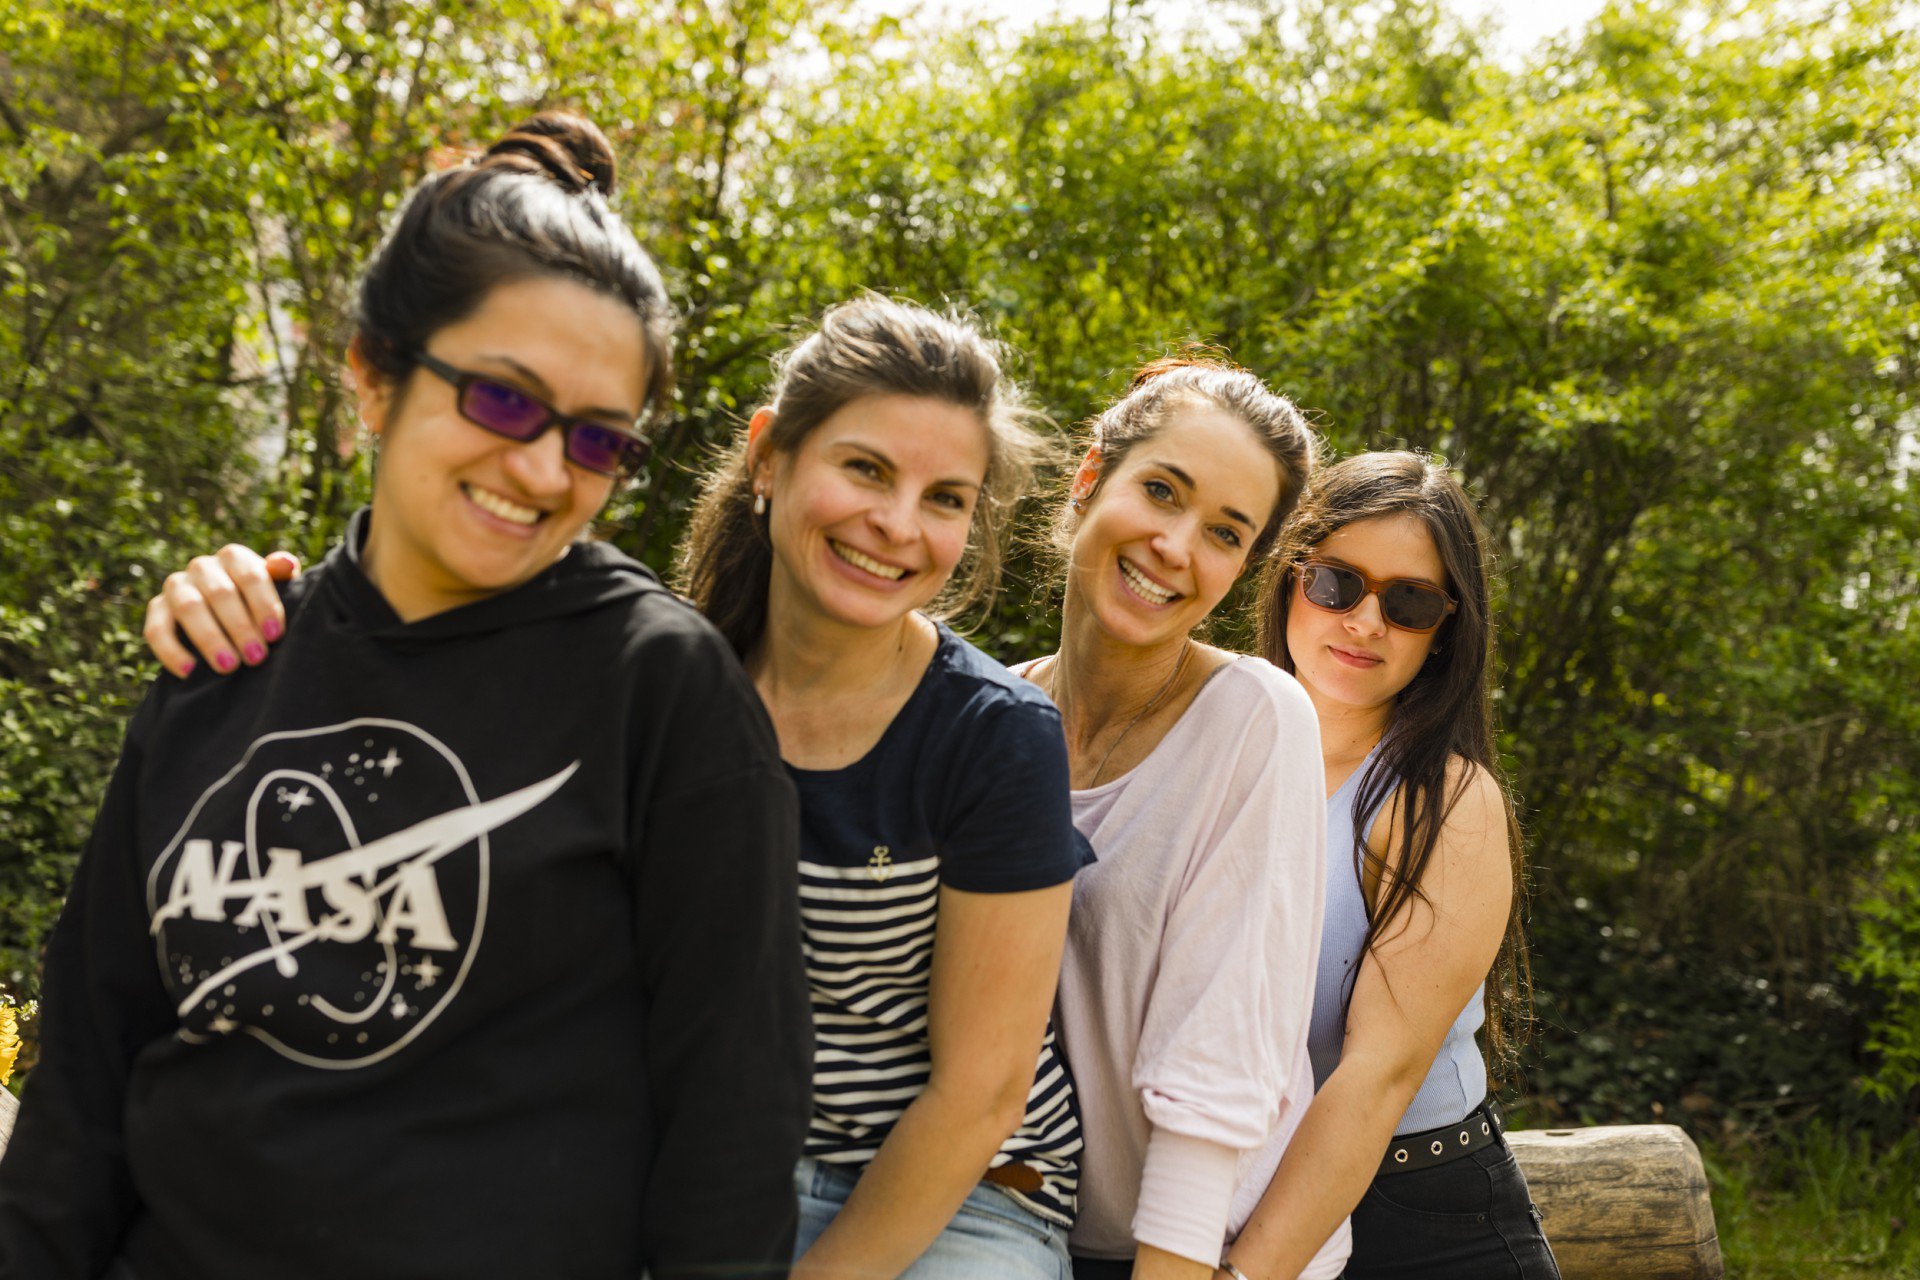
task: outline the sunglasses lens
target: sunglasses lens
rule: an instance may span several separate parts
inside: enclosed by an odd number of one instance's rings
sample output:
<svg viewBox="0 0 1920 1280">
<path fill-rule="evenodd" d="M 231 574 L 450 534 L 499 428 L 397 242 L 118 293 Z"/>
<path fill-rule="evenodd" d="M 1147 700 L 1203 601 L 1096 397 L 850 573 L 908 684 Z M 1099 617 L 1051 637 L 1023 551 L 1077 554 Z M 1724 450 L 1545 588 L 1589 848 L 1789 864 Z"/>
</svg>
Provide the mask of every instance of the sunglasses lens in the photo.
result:
<svg viewBox="0 0 1920 1280">
<path fill-rule="evenodd" d="M 1386 619 L 1395 625 L 1409 630 L 1424 631 L 1437 627 L 1446 616 L 1448 599 L 1437 590 L 1415 584 L 1401 582 L 1388 585 L 1382 596 L 1382 606 Z"/>
<path fill-rule="evenodd" d="M 1357 574 L 1332 566 L 1320 564 L 1307 564 L 1302 571 L 1303 591 L 1308 601 L 1321 608 L 1342 612 L 1355 607 L 1364 591 L 1364 584 Z"/>
<path fill-rule="evenodd" d="M 506 437 L 523 441 L 533 439 L 542 431 L 549 420 L 549 411 L 542 403 L 510 386 L 489 380 L 476 378 L 467 383 L 461 406 L 466 416 L 477 424 Z"/>
<path fill-rule="evenodd" d="M 589 470 L 608 475 L 630 475 L 639 470 L 646 460 L 649 448 L 644 441 L 615 430 L 586 423 L 575 423 L 570 430 L 567 439 L 567 456 L 575 463 Z"/>
</svg>

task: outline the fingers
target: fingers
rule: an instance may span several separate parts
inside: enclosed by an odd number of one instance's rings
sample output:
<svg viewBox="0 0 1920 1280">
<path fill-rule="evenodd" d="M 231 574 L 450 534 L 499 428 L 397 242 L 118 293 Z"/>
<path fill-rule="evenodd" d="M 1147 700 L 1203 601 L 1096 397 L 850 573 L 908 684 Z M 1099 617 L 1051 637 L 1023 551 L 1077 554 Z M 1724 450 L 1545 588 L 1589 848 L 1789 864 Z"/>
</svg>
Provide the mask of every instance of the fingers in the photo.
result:
<svg viewBox="0 0 1920 1280">
<path fill-rule="evenodd" d="M 244 546 L 229 544 L 216 553 L 217 566 L 230 581 L 235 594 L 227 598 L 217 594 L 221 579 L 211 568 L 194 577 L 223 628 L 238 647 L 236 651 L 251 665 L 266 658 L 264 645 L 279 640 L 285 631 L 285 613 L 274 582 L 291 579 L 298 571 L 298 560 L 287 552 L 276 552 L 266 561 Z M 223 602 L 231 606 L 231 612 L 222 612 Z"/>
<path fill-rule="evenodd" d="M 163 593 L 150 599 L 147 606 L 143 635 L 150 649 L 165 668 L 177 677 L 184 678 L 198 666 L 195 656 L 181 641 L 174 620 L 174 611 L 165 594 L 175 578 L 184 576 L 177 573 L 168 579 L 168 586 L 163 588 Z"/>
<path fill-rule="evenodd" d="M 289 581 L 298 576 L 300 569 L 299 559 L 292 553 L 284 551 L 274 551 L 268 555 L 265 561 L 266 570 L 274 582 Z M 275 600 L 276 604 L 278 599 L 276 594 Z"/>
<path fill-rule="evenodd" d="M 150 602 L 143 635 L 158 658 L 178 676 L 193 670 L 195 652 L 221 673 L 233 672 L 242 662 L 254 665 L 266 659 L 266 643 L 283 635 L 286 618 L 264 561 L 249 549 L 231 543 L 216 555 L 195 557 L 184 571 L 168 575 L 160 595 Z M 182 634 L 191 651 L 179 641 Z"/>
</svg>

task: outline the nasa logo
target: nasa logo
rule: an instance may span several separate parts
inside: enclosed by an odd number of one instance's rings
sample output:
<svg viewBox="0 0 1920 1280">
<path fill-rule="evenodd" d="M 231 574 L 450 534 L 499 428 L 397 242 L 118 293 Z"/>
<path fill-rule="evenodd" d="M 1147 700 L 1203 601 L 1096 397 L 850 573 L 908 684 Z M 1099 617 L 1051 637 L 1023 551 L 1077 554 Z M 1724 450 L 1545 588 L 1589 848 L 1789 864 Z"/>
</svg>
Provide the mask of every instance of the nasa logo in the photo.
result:
<svg viewBox="0 0 1920 1280">
<path fill-rule="evenodd" d="M 380 1061 L 411 1043 L 459 994 L 480 943 L 488 907 L 490 832 L 539 805 L 570 777 L 579 764 L 519 790 L 483 802 L 455 753 L 427 733 L 404 722 L 369 717 L 315 729 L 271 734 L 254 741 L 234 768 L 204 791 L 149 873 L 146 898 L 162 973 L 177 1003 L 182 1038 L 197 1043 L 236 1033 L 252 1034 L 289 1058 L 318 1067 L 353 1068 Z"/>
</svg>

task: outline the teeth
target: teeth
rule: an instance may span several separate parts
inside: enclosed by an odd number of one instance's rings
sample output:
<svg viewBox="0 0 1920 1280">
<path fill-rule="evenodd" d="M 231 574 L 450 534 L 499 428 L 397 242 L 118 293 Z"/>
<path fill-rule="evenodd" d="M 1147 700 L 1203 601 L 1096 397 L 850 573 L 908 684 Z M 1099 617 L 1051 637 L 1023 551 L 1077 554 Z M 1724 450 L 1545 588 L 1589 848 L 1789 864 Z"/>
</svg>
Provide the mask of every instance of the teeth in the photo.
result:
<svg viewBox="0 0 1920 1280">
<path fill-rule="evenodd" d="M 882 578 L 892 581 L 901 578 L 906 571 L 902 567 L 886 565 L 852 548 L 838 542 L 830 540 L 830 546 L 838 556 L 857 567 Z"/>
<path fill-rule="evenodd" d="M 533 525 L 543 514 L 537 509 L 516 504 L 494 493 L 470 485 L 464 487 L 464 491 L 474 503 L 490 513 L 518 524 Z"/>
<path fill-rule="evenodd" d="M 1177 593 L 1165 589 L 1157 585 L 1125 559 L 1121 559 L 1119 563 L 1123 573 L 1131 586 L 1144 598 L 1154 604 L 1164 604 L 1174 598 Z"/>
</svg>

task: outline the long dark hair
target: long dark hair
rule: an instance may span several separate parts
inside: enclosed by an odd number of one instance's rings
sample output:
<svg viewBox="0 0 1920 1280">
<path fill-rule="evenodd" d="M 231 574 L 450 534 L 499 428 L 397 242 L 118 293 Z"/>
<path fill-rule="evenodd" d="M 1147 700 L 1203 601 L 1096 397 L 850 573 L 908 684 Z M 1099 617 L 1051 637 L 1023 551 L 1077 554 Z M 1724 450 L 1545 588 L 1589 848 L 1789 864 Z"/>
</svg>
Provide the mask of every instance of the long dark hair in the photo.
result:
<svg viewBox="0 0 1920 1280">
<path fill-rule="evenodd" d="M 359 280 L 353 317 L 354 343 L 379 375 L 402 384 L 432 333 L 477 311 L 494 287 L 543 274 L 574 279 L 627 304 L 642 322 L 647 371 L 643 416 L 652 416 L 671 398 L 673 380 L 671 336 L 675 318 L 657 267 L 604 198 L 612 191 L 616 164 L 606 136 L 586 118 L 565 112 L 543 112 L 518 125 L 474 163 L 432 174 L 418 184 L 374 252 Z"/>
<path fill-rule="evenodd" d="M 1502 787 L 1515 887 L 1506 932 L 1487 985 L 1485 1024 L 1491 1065 L 1499 1081 L 1508 1077 L 1531 1020 L 1531 980 L 1522 927 L 1526 872 L 1522 835 L 1498 760 L 1491 695 L 1494 643 L 1491 603 L 1491 546 L 1472 500 L 1453 474 L 1424 454 L 1400 451 L 1359 454 L 1326 468 L 1315 477 L 1286 527 L 1261 583 L 1258 611 L 1258 647 L 1265 658 L 1291 673 L 1296 669 L 1285 639 L 1299 565 L 1332 533 L 1359 520 L 1411 514 L 1427 529 L 1445 567 L 1447 589 L 1459 606 L 1436 633 L 1434 652 L 1397 697 L 1382 744 L 1359 783 L 1353 806 L 1355 874 L 1364 886 L 1367 873 L 1380 877 L 1385 888 L 1370 913 L 1363 948 L 1371 952 L 1415 899 L 1425 900 L 1420 886 L 1446 820 L 1471 780 L 1471 771 L 1453 767 L 1456 757 L 1487 772 Z M 1384 877 L 1387 859 L 1366 842 L 1366 819 L 1399 787 L 1406 816 L 1400 831 L 1396 875 Z"/>
<path fill-rule="evenodd" d="M 998 583 L 1003 533 L 1047 446 L 1024 424 L 1028 413 L 1020 391 L 1003 373 L 1000 349 L 961 315 L 938 313 L 912 303 L 869 295 L 829 308 L 815 330 L 776 357 L 770 421 L 762 443 L 769 456 L 793 453 L 823 421 L 848 404 L 865 396 L 898 394 L 942 401 L 970 411 L 988 432 L 989 465 L 975 509 L 966 555 L 929 611 L 948 618 L 988 599 Z M 773 552 L 765 520 L 755 515 L 745 432 L 707 476 L 678 559 L 678 585 L 744 658 L 764 635 Z"/>
</svg>

